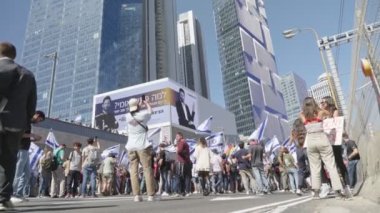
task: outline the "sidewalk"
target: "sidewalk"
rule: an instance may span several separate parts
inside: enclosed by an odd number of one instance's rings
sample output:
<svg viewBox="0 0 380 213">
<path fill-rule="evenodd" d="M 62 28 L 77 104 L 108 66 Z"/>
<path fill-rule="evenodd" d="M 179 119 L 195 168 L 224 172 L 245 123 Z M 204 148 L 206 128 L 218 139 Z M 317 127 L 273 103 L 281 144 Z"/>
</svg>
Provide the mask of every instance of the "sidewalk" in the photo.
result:
<svg viewBox="0 0 380 213">
<path fill-rule="evenodd" d="M 288 208 L 285 212 L 289 212 L 296 213 L 294 212 L 326 213 L 376 213 L 380 212 L 380 205 L 373 202 L 367 199 L 360 197 L 355 197 L 351 200 L 338 200 L 333 198 L 327 199 L 316 200 L 312 200 L 306 203 L 292 207 Z"/>
</svg>

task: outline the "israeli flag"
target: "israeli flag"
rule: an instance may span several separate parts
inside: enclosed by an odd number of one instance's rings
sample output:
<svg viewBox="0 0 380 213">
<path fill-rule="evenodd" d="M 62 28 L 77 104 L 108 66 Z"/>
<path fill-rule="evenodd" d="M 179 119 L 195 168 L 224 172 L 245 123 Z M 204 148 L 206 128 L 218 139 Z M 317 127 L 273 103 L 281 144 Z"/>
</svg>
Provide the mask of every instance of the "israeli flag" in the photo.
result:
<svg viewBox="0 0 380 213">
<path fill-rule="evenodd" d="M 170 152 L 177 152 L 177 148 L 172 144 L 168 146 L 163 149 L 167 151 Z"/>
<path fill-rule="evenodd" d="M 203 135 L 201 134 L 206 135 L 210 135 L 211 133 L 211 124 L 213 117 L 211 116 L 208 118 L 199 125 L 196 130 L 196 134 Z"/>
<path fill-rule="evenodd" d="M 120 152 L 120 144 L 119 144 L 112 146 L 106 149 L 102 152 L 101 156 L 104 160 L 110 153 L 116 154 L 116 157 L 119 156 Z"/>
<path fill-rule="evenodd" d="M 30 167 L 32 171 L 36 169 L 37 169 L 38 164 L 39 160 L 43 154 L 43 149 L 42 149 L 34 143 L 32 141 L 29 149 L 29 153 Z"/>
<path fill-rule="evenodd" d="M 53 150 L 59 147 L 59 143 L 57 141 L 53 132 L 54 131 L 50 131 L 48 134 L 48 135 L 45 141 L 45 144 L 53 149 Z"/>
<path fill-rule="evenodd" d="M 259 141 L 263 139 L 264 133 L 265 130 L 267 125 L 268 117 L 259 125 L 259 127 L 249 136 L 249 140 L 259 140 Z"/>
<path fill-rule="evenodd" d="M 210 148 L 215 147 L 225 146 L 224 145 L 224 136 L 223 132 L 220 132 L 216 133 L 208 137 L 206 137 L 206 141 L 207 141 Z"/>
<path fill-rule="evenodd" d="M 160 135 L 159 133 L 161 132 L 161 128 L 155 128 L 157 129 L 149 130 L 148 135 L 147 137 L 149 142 L 152 146 L 154 151 L 157 151 L 160 141 Z"/>
<path fill-rule="evenodd" d="M 155 129 L 148 134 L 148 138 L 151 138 L 152 137 L 161 131 L 161 128 L 157 128 Z"/>
<path fill-rule="evenodd" d="M 197 145 L 197 141 L 194 139 L 186 139 L 186 141 L 189 146 L 190 154 L 194 153 L 196 145 Z"/>
<path fill-rule="evenodd" d="M 290 139 L 290 137 L 283 142 L 283 146 L 287 148 L 288 149 L 290 154 L 296 153 L 297 146 L 296 145 L 293 141 L 293 144 Z"/>
<path fill-rule="evenodd" d="M 276 136 L 273 136 L 273 138 L 265 144 L 265 152 L 270 153 L 275 151 L 281 147 L 280 143 L 279 142 L 279 141 Z"/>
<path fill-rule="evenodd" d="M 119 158 L 119 160 L 118 165 L 126 167 L 128 167 L 129 163 L 128 156 L 128 154 L 126 150 L 123 150 Z"/>
</svg>

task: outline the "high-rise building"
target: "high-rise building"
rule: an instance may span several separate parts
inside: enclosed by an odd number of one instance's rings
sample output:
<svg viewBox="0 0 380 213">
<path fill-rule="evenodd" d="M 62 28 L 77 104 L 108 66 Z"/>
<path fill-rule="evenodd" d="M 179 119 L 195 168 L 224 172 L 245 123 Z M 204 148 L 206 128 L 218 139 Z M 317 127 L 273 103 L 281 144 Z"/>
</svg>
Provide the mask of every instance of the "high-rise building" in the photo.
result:
<svg viewBox="0 0 380 213">
<path fill-rule="evenodd" d="M 189 11 L 179 15 L 178 26 L 178 41 L 180 56 L 180 61 L 179 59 L 182 74 L 182 78 L 178 80 L 180 83 L 188 88 L 193 90 L 207 99 L 209 97 L 207 76 L 205 60 L 205 56 L 204 52 L 203 45 L 202 33 L 199 21 L 194 17 L 193 11 Z"/>
<path fill-rule="evenodd" d="M 238 131 L 239 134 L 246 135 L 250 135 L 257 126 L 268 117 L 267 127 L 264 133 L 265 137 L 271 137 L 275 135 L 280 139 L 284 139 L 289 133 L 289 129 L 283 97 L 281 91 L 280 78 L 277 73 L 276 63 L 270 33 L 268 26 L 263 0 L 213 0 L 213 7 L 217 33 L 219 54 L 222 72 L 224 95 L 227 109 L 235 114 Z"/>
<path fill-rule="evenodd" d="M 299 117 L 302 107 L 302 105 L 304 98 L 308 96 L 308 89 L 305 80 L 301 78 L 301 77 L 294 73 L 290 73 L 281 77 L 281 84 L 282 88 L 281 90 L 284 98 L 286 110 L 288 118 L 289 123 L 291 124 Z"/>
<path fill-rule="evenodd" d="M 334 97 L 332 95 L 328 79 L 328 74 L 326 73 L 322 73 L 318 78 L 318 83 L 314 85 L 312 85 L 308 91 L 310 97 L 313 97 L 318 104 L 322 101 L 323 97 L 328 96 Z"/>
<path fill-rule="evenodd" d="M 176 13 L 175 0 L 158 0 L 154 1 L 146 0 L 93 0 L 89 1 L 81 0 L 32 0 L 24 44 L 22 59 L 23 64 L 34 72 L 38 85 L 38 109 L 48 112 L 51 107 L 50 117 L 71 120 L 79 116 L 85 124 L 91 122 L 93 95 L 165 77 L 176 79 L 178 64 L 178 50 L 176 32 Z M 52 57 L 53 53 L 58 55 L 54 69 Z"/>
</svg>

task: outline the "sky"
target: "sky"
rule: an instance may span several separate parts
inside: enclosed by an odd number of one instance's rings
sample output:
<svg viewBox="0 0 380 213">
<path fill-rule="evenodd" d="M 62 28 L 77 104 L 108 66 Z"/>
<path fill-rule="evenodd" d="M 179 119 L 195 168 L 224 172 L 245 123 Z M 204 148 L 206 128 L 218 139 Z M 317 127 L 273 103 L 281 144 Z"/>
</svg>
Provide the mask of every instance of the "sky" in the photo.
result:
<svg viewBox="0 0 380 213">
<path fill-rule="evenodd" d="M 290 39 L 285 39 L 282 35 L 283 30 L 296 27 L 299 28 L 313 28 L 319 33 L 320 37 L 329 36 L 352 29 L 353 28 L 355 0 L 264 0 L 265 4 L 266 12 L 274 48 L 278 71 L 280 75 L 294 72 L 304 78 L 309 87 L 317 82 L 318 76 L 322 74 L 323 68 L 315 37 L 308 31 L 303 32 Z M 192 10 L 200 22 L 203 35 L 211 94 L 211 100 L 215 103 L 224 106 L 221 70 L 218 53 L 217 41 L 215 29 L 212 5 L 212 0 L 177 0 L 177 12 L 180 13 Z M 0 41 L 9 41 L 15 44 L 20 56 L 22 48 L 30 4 L 30 0 L 0 0 Z M 351 59 L 351 44 L 344 44 L 339 47 L 338 54 L 336 48 L 334 50 L 339 73 L 344 93 L 348 94 L 348 88 Z M 16 61 L 21 59 L 17 56 Z"/>
</svg>

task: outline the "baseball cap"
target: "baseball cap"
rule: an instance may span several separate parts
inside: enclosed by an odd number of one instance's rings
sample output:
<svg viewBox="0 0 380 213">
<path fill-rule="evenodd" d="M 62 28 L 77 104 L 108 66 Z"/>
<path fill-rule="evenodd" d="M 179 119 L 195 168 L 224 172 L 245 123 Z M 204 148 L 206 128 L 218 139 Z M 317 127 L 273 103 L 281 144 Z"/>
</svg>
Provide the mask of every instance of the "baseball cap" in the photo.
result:
<svg viewBox="0 0 380 213">
<path fill-rule="evenodd" d="M 138 99 L 134 98 L 131 98 L 128 102 L 129 107 L 129 111 L 136 111 L 138 107 L 138 103 L 139 103 Z"/>
</svg>

